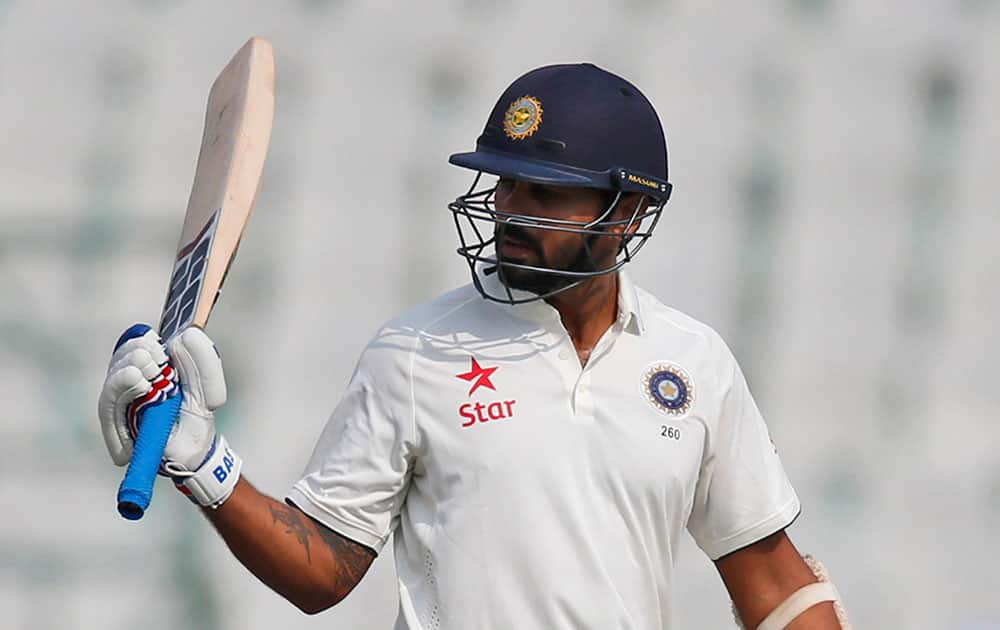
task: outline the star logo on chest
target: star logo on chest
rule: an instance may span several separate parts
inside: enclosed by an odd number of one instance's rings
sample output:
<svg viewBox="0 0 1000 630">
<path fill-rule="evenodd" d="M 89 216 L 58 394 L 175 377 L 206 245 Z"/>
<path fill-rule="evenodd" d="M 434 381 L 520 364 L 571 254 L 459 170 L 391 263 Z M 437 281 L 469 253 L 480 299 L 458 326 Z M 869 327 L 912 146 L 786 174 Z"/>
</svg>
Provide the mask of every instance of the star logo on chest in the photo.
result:
<svg viewBox="0 0 1000 630">
<path fill-rule="evenodd" d="M 489 367 L 485 368 L 481 366 L 474 357 L 471 357 L 471 371 L 456 375 L 456 377 L 468 382 L 472 382 L 468 395 L 470 396 L 480 387 L 484 387 L 496 391 L 496 389 L 490 379 L 493 373 L 497 371 L 498 367 Z"/>
</svg>

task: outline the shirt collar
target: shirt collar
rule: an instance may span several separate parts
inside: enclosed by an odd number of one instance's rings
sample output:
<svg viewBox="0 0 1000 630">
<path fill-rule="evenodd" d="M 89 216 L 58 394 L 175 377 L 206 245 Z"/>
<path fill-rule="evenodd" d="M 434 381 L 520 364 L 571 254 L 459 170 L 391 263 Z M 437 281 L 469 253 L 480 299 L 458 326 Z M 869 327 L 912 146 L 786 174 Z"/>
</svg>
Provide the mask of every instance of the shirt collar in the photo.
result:
<svg viewBox="0 0 1000 630">
<path fill-rule="evenodd" d="M 619 294 L 618 299 L 618 321 L 621 325 L 623 330 L 639 335 L 644 334 L 645 328 L 641 315 L 637 290 L 625 270 L 619 270 L 618 275 Z"/>
<path fill-rule="evenodd" d="M 624 270 L 618 270 L 618 323 L 622 330 L 638 335 L 642 334 L 645 330 L 640 311 L 639 299 L 636 288 Z M 542 299 L 514 305 L 504 303 L 496 303 L 501 307 L 517 317 L 538 323 L 559 322 L 560 318 L 558 311 Z M 486 290 L 495 295 L 503 295 L 506 291 L 495 273 L 481 279 Z M 517 290 L 510 291 L 516 300 L 531 297 L 530 293 Z"/>
</svg>

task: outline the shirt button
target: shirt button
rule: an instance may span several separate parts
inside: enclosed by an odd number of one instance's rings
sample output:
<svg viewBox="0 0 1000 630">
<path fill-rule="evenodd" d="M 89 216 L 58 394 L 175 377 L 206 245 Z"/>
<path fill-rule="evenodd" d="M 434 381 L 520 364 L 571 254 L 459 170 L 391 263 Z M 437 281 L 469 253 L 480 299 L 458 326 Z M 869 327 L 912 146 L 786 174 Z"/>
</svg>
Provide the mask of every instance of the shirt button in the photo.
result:
<svg viewBox="0 0 1000 630">
<path fill-rule="evenodd" d="M 589 387 L 585 384 L 581 384 L 578 388 L 579 393 L 585 395 L 589 392 Z"/>
<path fill-rule="evenodd" d="M 558 354 L 559 359 L 564 360 L 568 360 L 570 357 L 570 351 L 567 349 L 562 349 Z"/>
</svg>

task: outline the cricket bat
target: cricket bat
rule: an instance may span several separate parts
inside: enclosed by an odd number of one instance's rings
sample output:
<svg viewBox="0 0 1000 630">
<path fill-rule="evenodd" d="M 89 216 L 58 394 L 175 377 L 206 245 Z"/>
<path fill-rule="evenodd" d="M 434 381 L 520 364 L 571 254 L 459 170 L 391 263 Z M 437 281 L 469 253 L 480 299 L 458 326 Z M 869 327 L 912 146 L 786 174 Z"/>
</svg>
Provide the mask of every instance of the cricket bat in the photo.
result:
<svg viewBox="0 0 1000 630">
<path fill-rule="evenodd" d="M 251 214 L 258 190 L 270 138 L 274 108 L 274 66 L 272 45 L 266 40 L 255 36 L 247 41 L 216 78 L 209 94 L 202 141 L 195 174 L 158 333 L 165 342 L 188 327 L 206 325 Z M 182 396 L 179 388 L 174 388 L 175 394 L 145 408 L 129 466 L 117 496 L 119 513 L 128 520 L 140 520 L 151 502 L 154 483 L 168 438 L 179 413 Z M 118 343 L 136 334 L 130 329 Z"/>
</svg>

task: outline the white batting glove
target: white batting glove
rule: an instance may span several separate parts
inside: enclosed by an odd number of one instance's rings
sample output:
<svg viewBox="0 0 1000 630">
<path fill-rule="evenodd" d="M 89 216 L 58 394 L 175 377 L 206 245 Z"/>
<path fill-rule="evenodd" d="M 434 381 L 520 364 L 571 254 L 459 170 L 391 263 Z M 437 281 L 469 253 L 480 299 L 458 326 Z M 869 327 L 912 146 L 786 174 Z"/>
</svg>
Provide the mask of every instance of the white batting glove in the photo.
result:
<svg viewBox="0 0 1000 630">
<path fill-rule="evenodd" d="M 242 460 L 230 450 L 223 436 L 216 434 L 213 411 L 226 402 L 226 387 L 221 360 L 211 340 L 200 328 L 191 327 L 176 335 L 164 349 L 156 332 L 150 329 L 141 336 L 126 341 L 114 351 L 98 405 L 103 434 L 112 462 L 122 467 L 130 461 L 143 407 L 162 398 L 172 387 L 179 386 L 184 394 L 178 419 L 173 428 L 165 449 L 160 472 L 172 477 L 179 490 L 200 506 L 219 507 L 231 493 L 239 477 Z"/>
</svg>

